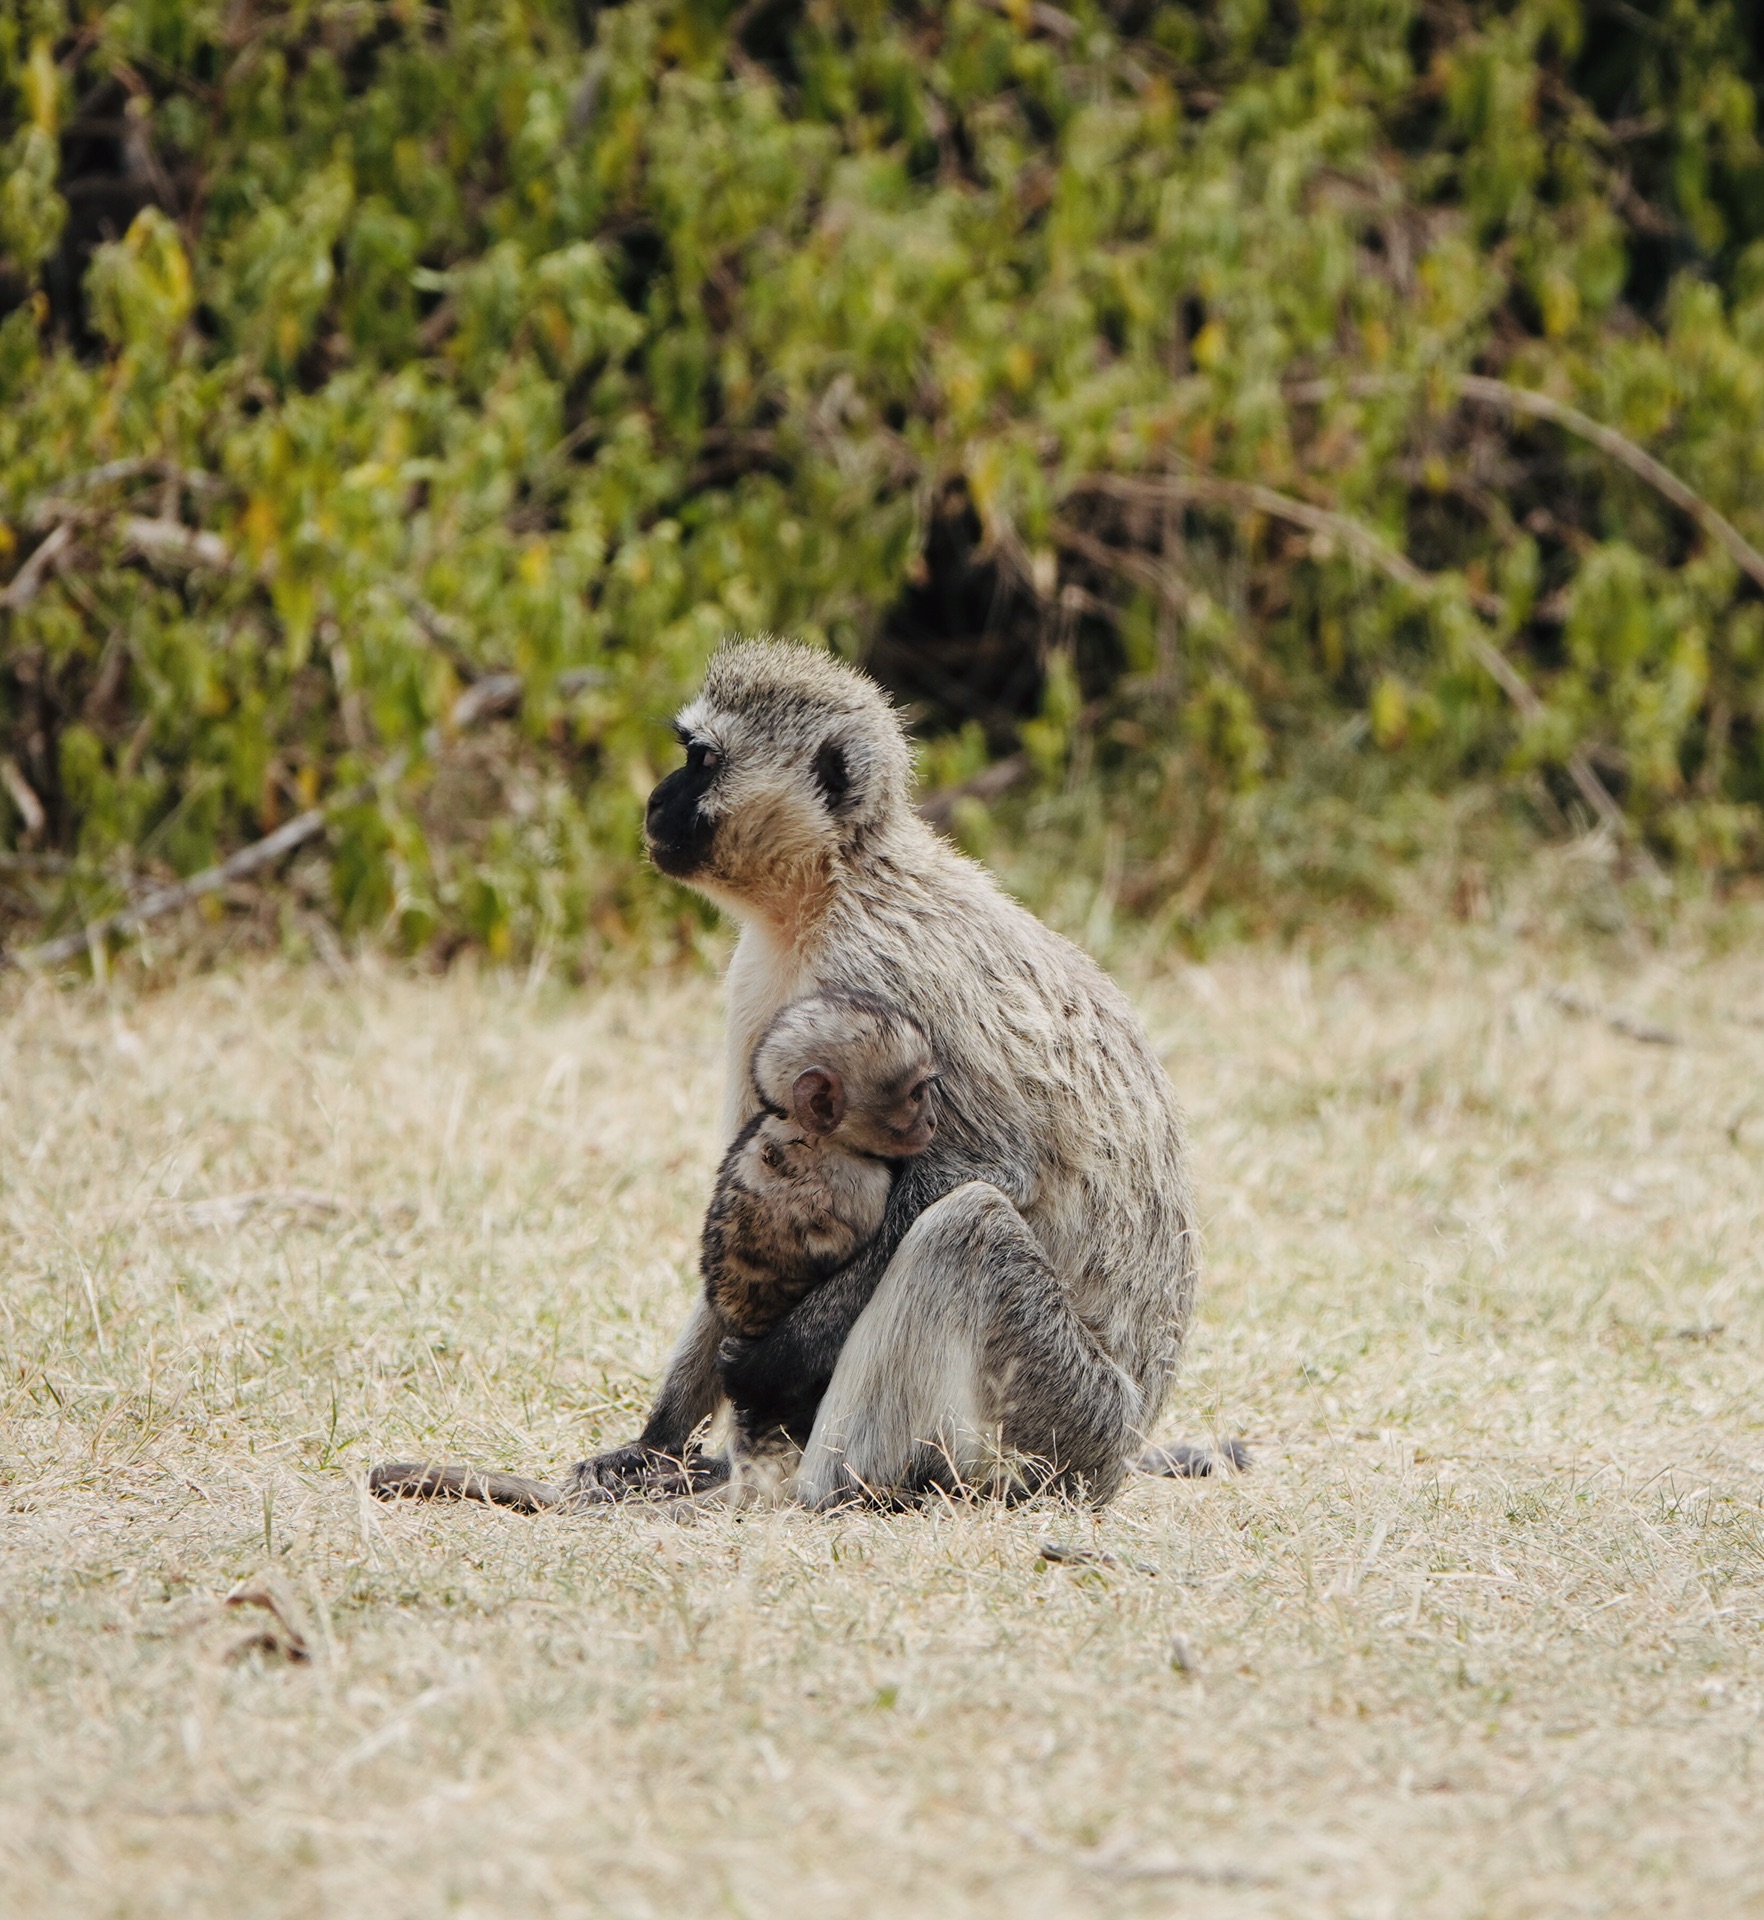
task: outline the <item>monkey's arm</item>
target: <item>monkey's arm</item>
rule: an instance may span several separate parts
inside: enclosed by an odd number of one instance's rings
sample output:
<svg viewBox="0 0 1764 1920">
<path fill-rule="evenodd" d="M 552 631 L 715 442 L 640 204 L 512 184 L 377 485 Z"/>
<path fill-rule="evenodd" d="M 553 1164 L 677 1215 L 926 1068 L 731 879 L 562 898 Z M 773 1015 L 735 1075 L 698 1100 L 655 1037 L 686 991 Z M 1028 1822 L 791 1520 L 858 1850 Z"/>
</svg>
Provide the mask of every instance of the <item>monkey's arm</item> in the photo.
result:
<svg viewBox="0 0 1764 1920">
<path fill-rule="evenodd" d="M 753 1428 L 781 1427 L 800 1441 L 805 1439 L 851 1328 L 868 1304 L 908 1229 L 926 1208 L 957 1187 L 977 1179 L 999 1186 L 1015 1204 L 1022 1205 L 1026 1181 L 1012 1169 L 978 1165 L 967 1155 L 934 1151 L 907 1163 L 896 1182 L 881 1231 L 842 1268 L 808 1294 L 773 1329 L 755 1339 L 724 1338 L 719 1355 L 721 1388 Z"/>
<path fill-rule="evenodd" d="M 726 1464 L 709 1461 L 691 1445 L 694 1432 L 718 1407 L 724 1395 L 717 1368 L 717 1352 L 723 1325 L 702 1295 L 698 1296 L 677 1343 L 640 1439 L 576 1464 L 566 1479 L 569 1492 L 579 1495 L 598 1490 L 614 1497 L 633 1492 L 691 1492 L 726 1474 Z"/>
</svg>

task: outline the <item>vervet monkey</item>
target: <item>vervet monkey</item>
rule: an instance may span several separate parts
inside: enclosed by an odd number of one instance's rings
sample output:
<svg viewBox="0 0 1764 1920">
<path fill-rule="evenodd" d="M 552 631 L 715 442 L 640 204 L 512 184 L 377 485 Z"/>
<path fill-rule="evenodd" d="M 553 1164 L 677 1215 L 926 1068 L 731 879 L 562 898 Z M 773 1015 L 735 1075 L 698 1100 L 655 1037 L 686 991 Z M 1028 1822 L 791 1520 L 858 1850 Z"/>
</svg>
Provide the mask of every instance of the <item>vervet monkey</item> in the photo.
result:
<svg viewBox="0 0 1764 1920">
<path fill-rule="evenodd" d="M 727 980 L 728 1134 L 737 1134 L 761 1107 L 747 1065 L 778 1009 L 809 994 L 871 991 L 902 1011 L 926 1034 L 939 1068 L 936 1136 L 894 1179 L 879 1232 L 763 1335 L 729 1338 L 708 1297 L 693 1306 L 640 1440 L 579 1464 L 569 1485 L 584 1496 L 679 1488 L 703 1473 L 694 1439 L 725 1398 L 803 1443 L 794 1492 L 808 1505 L 908 1497 L 932 1484 L 1001 1491 L 1048 1485 L 1098 1503 L 1112 1495 L 1160 1411 L 1184 1342 L 1199 1260 L 1185 1146 L 1171 1088 L 1127 999 L 1086 955 L 1045 927 L 925 824 L 912 805 L 912 756 L 901 719 L 869 678 L 809 645 L 750 639 L 724 645 L 676 722 L 687 763 L 656 786 L 645 819 L 653 863 L 723 906 L 743 923 Z"/>
<path fill-rule="evenodd" d="M 703 1230 L 701 1264 L 707 1300 L 726 1334 L 750 1341 L 770 1331 L 811 1288 L 831 1276 L 880 1230 L 900 1163 L 927 1151 L 937 1131 L 932 1092 L 937 1072 L 925 1037 L 913 1021 L 871 994 L 823 993 L 789 1003 L 774 1018 L 756 1045 L 749 1076 L 758 1107 L 724 1157 Z M 758 1418 L 734 1396 L 728 1498 L 744 1504 L 777 1496 L 800 1450 L 786 1429 Z"/>
</svg>

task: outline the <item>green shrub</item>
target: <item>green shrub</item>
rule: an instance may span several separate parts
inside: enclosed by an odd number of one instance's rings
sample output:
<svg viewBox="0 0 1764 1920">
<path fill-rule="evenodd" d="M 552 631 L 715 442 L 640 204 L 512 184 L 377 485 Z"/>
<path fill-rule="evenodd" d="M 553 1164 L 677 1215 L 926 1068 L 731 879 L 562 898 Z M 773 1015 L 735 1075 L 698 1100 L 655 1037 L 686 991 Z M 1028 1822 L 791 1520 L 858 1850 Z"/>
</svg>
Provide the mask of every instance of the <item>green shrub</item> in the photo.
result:
<svg viewBox="0 0 1764 1920">
<path fill-rule="evenodd" d="M 1764 335 L 1764 201 L 1754 0 L 1533 0 L 1445 9 L 1378 0 L 1231 5 L 576 4 L 554 1 L 0 4 L 0 850 L 0 921 L 17 938 L 95 917 L 156 875 L 196 870 L 314 804 L 336 800 L 314 884 L 342 926 L 505 951 L 692 937 L 697 922 L 639 865 L 639 797 L 670 751 L 665 717 L 726 630 L 784 628 L 871 662 L 922 713 L 934 776 L 971 777 L 985 756 L 1021 752 L 1043 831 L 1102 828 L 1124 908 L 1183 919 L 1287 891 L 1376 899 L 1407 799 L 1479 790 L 1562 827 L 1601 789 L 1656 857 L 1732 874 L 1764 861 L 1764 602 Z M 519 715 L 462 730 L 468 688 L 518 674 Z M 1474 373 L 1577 408 L 1567 427 L 1461 385 Z M 1623 449 L 1643 449 L 1693 492 L 1676 502 Z M 968 797 L 957 828 L 988 838 L 986 802 Z"/>
</svg>

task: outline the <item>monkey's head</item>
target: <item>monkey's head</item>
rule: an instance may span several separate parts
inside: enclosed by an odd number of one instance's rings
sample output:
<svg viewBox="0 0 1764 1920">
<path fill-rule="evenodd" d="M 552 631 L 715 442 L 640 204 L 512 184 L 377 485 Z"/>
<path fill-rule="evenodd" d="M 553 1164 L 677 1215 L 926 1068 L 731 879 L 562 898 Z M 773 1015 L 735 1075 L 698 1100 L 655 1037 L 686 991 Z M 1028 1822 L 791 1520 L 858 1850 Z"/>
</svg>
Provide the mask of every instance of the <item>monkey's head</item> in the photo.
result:
<svg viewBox="0 0 1764 1920">
<path fill-rule="evenodd" d="M 835 876 L 842 862 L 886 825 L 910 813 L 911 754 L 901 721 L 873 680 L 810 645 L 761 639 L 727 642 L 710 661 L 701 693 L 677 715 L 676 732 L 687 753 L 686 765 L 659 782 L 648 800 L 645 837 L 656 867 L 735 908 L 785 914 Z"/>
<path fill-rule="evenodd" d="M 753 1087 L 763 1108 L 799 1127 L 806 1142 L 885 1159 L 904 1159 L 926 1151 L 936 1132 L 934 1088 L 938 1072 L 927 1037 L 915 1021 L 886 1001 L 864 992 L 825 992 L 790 1002 L 775 1016 L 757 1043 L 752 1064 Z"/>
</svg>

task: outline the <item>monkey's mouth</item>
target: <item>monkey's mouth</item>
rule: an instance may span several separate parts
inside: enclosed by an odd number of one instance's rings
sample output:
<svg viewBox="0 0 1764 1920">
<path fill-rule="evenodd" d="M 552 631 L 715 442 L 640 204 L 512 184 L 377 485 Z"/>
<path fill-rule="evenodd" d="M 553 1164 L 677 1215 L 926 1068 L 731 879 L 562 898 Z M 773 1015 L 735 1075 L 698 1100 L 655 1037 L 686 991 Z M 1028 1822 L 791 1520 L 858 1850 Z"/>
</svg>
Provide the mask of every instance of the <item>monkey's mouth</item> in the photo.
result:
<svg viewBox="0 0 1764 1920">
<path fill-rule="evenodd" d="M 683 880 L 691 879 L 702 871 L 708 858 L 708 835 L 703 846 L 672 844 L 646 835 L 646 847 L 651 862 L 658 870 L 672 878 Z"/>
<path fill-rule="evenodd" d="M 899 1157 L 910 1157 L 923 1152 L 929 1147 L 936 1133 L 936 1119 L 928 1113 L 904 1129 L 891 1128 L 890 1132 L 895 1151 Z"/>
<path fill-rule="evenodd" d="M 646 811 L 645 838 L 650 859 L 661 872 L 677 879 L 690 879 L 707 866 L 718 823 L 705 817 L 698 803 L 704 780 L 690 768 L 683 768 L 661 780 L 650 795 Z"/>
</svg>

